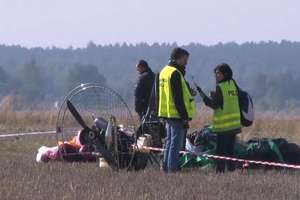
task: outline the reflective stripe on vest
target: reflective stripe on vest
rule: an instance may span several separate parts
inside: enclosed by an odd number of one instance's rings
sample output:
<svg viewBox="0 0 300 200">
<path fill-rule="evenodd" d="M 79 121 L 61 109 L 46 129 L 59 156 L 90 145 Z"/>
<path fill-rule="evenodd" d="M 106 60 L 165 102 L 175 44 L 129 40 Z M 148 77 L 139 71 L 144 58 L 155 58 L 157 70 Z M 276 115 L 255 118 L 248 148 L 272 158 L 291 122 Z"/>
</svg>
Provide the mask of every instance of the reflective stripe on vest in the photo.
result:
<svg viewBox="0 0 300 200">
<path fill-rule="evenodd" d="M 160 73 L 159 78 L 159 104 L 158 115 L 159 117 L 170 118 L 180 118 L 179 114 L 175 106 L 174 100 L 171 87 L 171 79 L 172 73 L 176 71 L 179 72 L 181 81 L 183 97 L 186 110 L 189 118 L 193 118 L 196 114 L 196 105 L 184 78 L 181 72 L 179 71 L 174 67 L 170 66 L 165 66 Z"/>
<path fill-rule="evenodd" d="M 241 128 L 241 117 L 239 103 L 238 91 L 236 85 L 233 83 L 235 82 L 231 80 L 229 81 L 223 82 L 217 85 L 220 87 L 223 97 L 223 108 L 219 108 L 215 110 L 214 114 L 213 125 L 213 132 L 217 133 L 222 132 L 233 130 L 240 128 Z"/>
</svg>

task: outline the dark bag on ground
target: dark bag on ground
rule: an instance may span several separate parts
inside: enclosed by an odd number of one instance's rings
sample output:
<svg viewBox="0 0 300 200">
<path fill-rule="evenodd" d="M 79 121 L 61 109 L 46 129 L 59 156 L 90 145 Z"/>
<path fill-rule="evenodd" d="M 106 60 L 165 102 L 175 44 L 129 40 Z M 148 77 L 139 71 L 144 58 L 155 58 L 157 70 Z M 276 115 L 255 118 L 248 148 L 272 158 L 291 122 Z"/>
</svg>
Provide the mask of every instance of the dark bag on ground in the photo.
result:
<svg viewBox="0 0 300 200">
<path fill-rule="evenodd" d="M 293 164 L 298 165 L 300 164 L 300 146 L 294 143 L 290 143 L 284 139 L 276 139 L 273 141 L 277 144 L 280 151 L 282 155 L 285 162 L 285 163 L 289 164 Z"/>
<path fill-rule="evenodd" d="M 247 152 L 246 159 L 255 160 L 265 161 L 276 162 L 284 162 L 283 157 L 279 149 L 277 144 L 273 139 L 265 138 L 253 138 L 247 142 Z"/>
</svg>

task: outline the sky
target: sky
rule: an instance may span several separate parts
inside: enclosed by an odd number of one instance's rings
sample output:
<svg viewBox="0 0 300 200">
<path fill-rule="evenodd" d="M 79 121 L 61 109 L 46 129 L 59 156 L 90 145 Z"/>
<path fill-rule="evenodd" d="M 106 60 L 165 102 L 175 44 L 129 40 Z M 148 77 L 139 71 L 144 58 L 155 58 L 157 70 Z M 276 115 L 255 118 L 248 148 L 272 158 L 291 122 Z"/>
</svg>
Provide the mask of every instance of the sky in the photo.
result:
<svg viewBox="0 0 300 200">
<path fill-rule="evenodd" d="M 102 45 L 120 43 L 124 42 L 134 44 L 141 42 L 154 43 L 171 43 L 176 42 L 180 45 L 188 44 L 192 42 L 211 45 L 221 42 L 238 42 L 236 43 L 267 41 L 279 41 L 283 40 L 300 41 L 300 0 L 295 0 L 0 0 L 0 44 L 13 45 L 20 45 L 28 47 L 49 47 L 53 46 L 67 48 L 71 46 L 76 47 L 85 47 L 89 41 Z"/>
</svg>

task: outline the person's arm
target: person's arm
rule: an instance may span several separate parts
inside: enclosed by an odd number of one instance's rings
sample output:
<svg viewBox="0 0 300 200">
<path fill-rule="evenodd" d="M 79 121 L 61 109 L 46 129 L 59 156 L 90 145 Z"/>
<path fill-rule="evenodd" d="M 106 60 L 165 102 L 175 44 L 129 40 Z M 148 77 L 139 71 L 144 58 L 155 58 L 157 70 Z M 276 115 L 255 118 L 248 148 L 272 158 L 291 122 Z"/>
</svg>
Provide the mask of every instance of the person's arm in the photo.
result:
<svg viewBox="0 0 300 200">
<path fill-rule="evenodd" d="M 144 79 L 142 75 L 138 80 L 136 86 L 134 96 L 135 94 L 135 110 L 137 113 L 141 113 L 143 111 L 144 103 L 144 96 L 143 79 Z"/>
<path fill-rule="evenodd" d="M 186 120 L 188 120 L 188 114 L 185 106 L 183 94 L 183 90 L 182 87 L 180 74 L 176 71 L 171 75 L 171 88 L 175 105 L 176 108 L 179 114 L 181 119 Z"/>
<path fill-rule="evenodd" d="M 205 104 L 207 106 L 213 109 L 223 108 L 223 97 L 222 92 L 219 86 L 217 86 L 216 89 L 215 95 L 211 96 L 213 97 L 209 97 L 200 89 L 202 88 L 197 87 L 197 89 Z"/>
</svg>

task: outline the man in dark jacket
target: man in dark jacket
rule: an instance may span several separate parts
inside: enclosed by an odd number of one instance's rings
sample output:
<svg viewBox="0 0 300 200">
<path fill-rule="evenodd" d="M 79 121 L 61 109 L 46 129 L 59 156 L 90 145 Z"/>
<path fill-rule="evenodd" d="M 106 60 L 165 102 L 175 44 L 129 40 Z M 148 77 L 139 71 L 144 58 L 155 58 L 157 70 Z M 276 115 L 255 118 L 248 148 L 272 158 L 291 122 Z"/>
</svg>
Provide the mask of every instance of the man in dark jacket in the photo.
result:
<svg viewBox="0 0 300 200">
<path fill-rule="evenodd" d="M 136 86 L 135 91 L 135 110 L 138 114 L 141 120 L 145 114 L 146 114 L 152 89 L 154 83 L 155 75 L 152 71 L 148 64 L 145 60 L 139 60 L 136 66 L 139 76 Z"/>
</svg>

